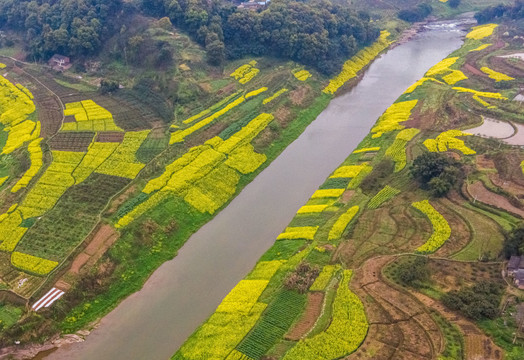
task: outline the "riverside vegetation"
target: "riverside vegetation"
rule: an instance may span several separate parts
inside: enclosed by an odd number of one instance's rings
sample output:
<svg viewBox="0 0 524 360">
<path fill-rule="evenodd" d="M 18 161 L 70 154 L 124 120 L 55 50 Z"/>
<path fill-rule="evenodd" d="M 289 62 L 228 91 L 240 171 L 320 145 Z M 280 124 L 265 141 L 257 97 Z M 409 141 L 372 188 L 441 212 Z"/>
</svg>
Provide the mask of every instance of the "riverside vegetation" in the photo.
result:
<svg viewBox="0 0 524 360">
<path fill-rule="evenodd" d="M 38 299 L 57 281 L 68 290 L 61 301 L 39 313 L 21 311 L 21 307 L 3 305 L 0 309 L 3 329 L 0 339 L 6 345 L 14 338 L 27 342 L 44 340 L 58 332 L 72 332 L 84 328 L 114 307 L 119 300 L 139 288 L 152 271 L 174 255 L 192 233 L 215 215 L 324 109 L 334 94 L 351 84 L 372 60 L 390 45 L 399 32 L 392 26 L 378 34 L 363 14 L 345 19 L 359 18 L 367 35 L 344 52 L 338 51 L 325 67 L 333 74 L 330 78 L 318 71 L 318 56 L 297 64 L 299 53 L 287 54 L 283 60 L 260 56 L 274 53 L 258 38 L 248 43 L 254 47 L 238 49 L 241 40 L 227 40 L 234 32 L 217 26 L 217 18 L 203 16 L 193 25 L 163 2 L 144 1 L 139 4 L 149 15 L 170 16 L 159 21 L 141 19 L 141 35 L 121 27 L 116 39 L 101 31 L 100 43 L 125 57 L 106 53 L 105 63 L 116 78 L 140 74 L 133 85 L 109 95 L 97 93 L 90 83 L 43 71 L 40 67 L 2 59 L 1 87 L 0 175 L 2 243 L 0 272 L 3 287 L 19 304 Z M 297 358 L 402 358 L 409 351 L 421 357 L 447 357 L 522 358 L 521 338 L 510 339 L 517 325 L 510 315 L 520 295 L 506 295 L 512 303 L 495 317 L 492 310 L 473 315 L 452 303 L 481 278 L 500 283 L 498 270 L 505 232 L 518 227 L 523 155 L 519 149 L 467 134 L 485 116 L 520 121 L 523 110 L 512 101 L 522 81 L 522 63 L 497 57 L 516 52 L 522 44 L 503 36 L 504 31 L 521 34 L 519 26 L 487 24 L 472 29 L 461 48 L 432 68 L 412 86 L 379 118 L 368 136 L 311 197 L 256 265 L 172 358 L 179 359 L 222 358 L 226 359 Z M 283 2 L 262 13 L 235 13 L 226 19 L 255 25 L 282 12 L 291 18 L 303 10 L 315 16 L 319 6 Z M 61 48 L 46 48 L 46 18 L 39 18 L 33 27 L 39 35 L 26 51 L 36 57 L 61 49 L 74 51 L 69 42 Z M 483 203 L 477 185 L 513 205 Z M 420 278 L 404 281 L 406 264 L 419 267 Z M 491 299 L 501 299 L 501 286 L 489 285 L 484 293 Z M 153 65 L 178 81 L 151 76 L 146 67 Z M 173 32 L 171 21 L 205 45 L 205 50 L 183 34 Z M 159 47 L 156 57 L 137 57 L 152 44 Z M 441 302 L 463 315 L 457 317 L 431 305 Z M 101 253 L 87 255 L 85 248 L 100 241 Z M 400 339 L 412 339 L 414 334 L 424 334 L 424 339 L 410 345 Z M 335 5 L 321 14 L 334 16 L 339 10 Z M 174 2 L 169 5 L 188 13 L 192 10 Z M 439 281 L 442 274 L 455 280 L 447 285 Z M 437 170 L 427 174 L 416 171 L 425 166 Z M 77 27 L 74 21 L 54 31 Z M 210 67 L 218 59 L 224 71 Z M 115 4 L 138 18 L 134 10 Z M 397 316 L 408 319 L 402 325 L 395 320 Z M 225 61 L 248 54 L 254 57 Z M 78 50 L 83 57 L 92 50 Z M 467 273 L 465 284 L 457 279 Z M 2 2 L 10 10 L 15 4 Z"/>
</svg>

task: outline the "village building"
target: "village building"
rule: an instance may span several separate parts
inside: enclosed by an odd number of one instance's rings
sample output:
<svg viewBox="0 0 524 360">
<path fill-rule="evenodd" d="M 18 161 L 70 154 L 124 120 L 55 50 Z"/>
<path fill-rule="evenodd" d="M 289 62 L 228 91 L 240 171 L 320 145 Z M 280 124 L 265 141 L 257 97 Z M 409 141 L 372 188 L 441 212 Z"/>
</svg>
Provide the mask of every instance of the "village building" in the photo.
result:
<svg viewBox="0 0 524 360">
<path fill-rule="evenodd" d="M 60 71 L 64 71 L 69 69 L 72 65 L 70 61 L 70 58 L 62 55 L 56 54 L 52 56 L 48 62 L 48 65 L 54 69 L 55 70 Z"/>
<path fill-rule="evenodd" d="M 513 278 L 514 285 L 520 289 L 524 289 L 524 256 L 511 256 L 508 262 L 507 267 L 507 275 Z"/>
</svg>

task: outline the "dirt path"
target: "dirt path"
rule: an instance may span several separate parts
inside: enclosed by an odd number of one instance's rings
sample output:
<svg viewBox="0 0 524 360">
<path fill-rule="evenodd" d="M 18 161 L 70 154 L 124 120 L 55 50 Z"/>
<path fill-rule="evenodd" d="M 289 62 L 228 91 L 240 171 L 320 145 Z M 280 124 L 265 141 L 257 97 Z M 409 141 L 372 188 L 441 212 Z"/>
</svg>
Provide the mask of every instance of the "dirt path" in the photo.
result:
<svg viewBox="0 0 524 360">
<path fill-rule="evenodd" d="M 500 195 L 494 193 L 485 188 L 481 181 L 479 181 L 467 186 L 467 190 L 473 198 L 479 201 L 484 203 L 498 208 L 503 209 L 511 213 L 518 215 L 524 219 L 524 211 L 514 206 L 504 197 Z"/>
</svg>

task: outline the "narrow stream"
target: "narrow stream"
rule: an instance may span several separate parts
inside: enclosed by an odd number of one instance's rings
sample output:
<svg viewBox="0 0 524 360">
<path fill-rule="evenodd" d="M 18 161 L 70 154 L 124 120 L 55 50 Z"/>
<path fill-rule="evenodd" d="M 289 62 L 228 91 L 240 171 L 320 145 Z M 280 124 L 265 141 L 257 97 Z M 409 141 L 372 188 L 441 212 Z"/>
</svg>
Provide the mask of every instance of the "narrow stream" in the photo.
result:
<svg viewBox="0 0 524 360">
<path fill-rule="evenodd" d="M 447 22 L 430 26 L 407 43 L 398 46 L 375 61 L 370 67 L 359 84 L 350 92 L 333 100 L 305 132 L 233 200 L 230 205 L 192 236 L 179 252 L 175 259 L 164 264 L 155 272 L 140 291 L 130 296 L 102 320 L 85 342 L 64 346 L 45 358 L 50 359 L 87 359 L 91 360 L 168 359 L 194 330 L 211 314 L 223 298 L 250 270 L 259 258 L 273 243 L 276 237 L 290 221 L 298 208 L 302 205 L 324 180 L 353 150 L 366 135 L 379 116 L 413 83 L 421 77 L 428 69 L 462 44 L 463 33 L 455 23 Z"/>
</svg>

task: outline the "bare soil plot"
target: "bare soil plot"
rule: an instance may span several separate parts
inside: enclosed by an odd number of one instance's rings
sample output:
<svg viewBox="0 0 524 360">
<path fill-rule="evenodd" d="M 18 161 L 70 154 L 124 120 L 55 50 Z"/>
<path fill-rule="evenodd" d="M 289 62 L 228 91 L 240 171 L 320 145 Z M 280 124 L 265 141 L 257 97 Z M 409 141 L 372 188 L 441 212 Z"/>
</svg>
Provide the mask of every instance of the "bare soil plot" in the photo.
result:
<svg viewBox="0 0 524 360">
<path fill-rule="evenodd" d="M 115 142 L 120 143 L 123 141 L 125 133 L 121 132 L 100 132 L 102 133 L 98 133 L 98 135 L 96 139 L 97 142 Z"/>
<path fill-rule="evenodd" d="M 432 359 L 442 351 L 444 342 L 438 326 L 427 312 L 424 306 L 409 293 L 392 286 L 381 277 L 381 269 L 395 257 L 383 256 L 367 260 L 354 274 L 351 287 L 364 303 L 370 326 L 370 333 L 374 336 L 368 336 L 358 351 L 351 355 L 347 359 L 369 358 L 369 354 L 379 354 L 379 357 L 372 356 L 372 358 L 395 359 Z"/>
<path fill-rule="evenodd" d="M 478 181 L 474 183 L 467 186 L 467 190 L 470 194 L 476 200 L 495 207 L 505 210 L 509 212 L 517 215 L 524 218 L 524 210 L 518 208 L 511 204 L 510 201 L 503 196 L 494 193 L 485 188 L 482 182 Z"/>
<path fill-rule="evenodd" d="M 56 134 L 53 138 L 49 140 L 49 145 L 52 150 L 69 151 L 86 152 L 95 134 L 94 132 L 61 132 Z"/>
<path fill-rule="evenodd" d="M 306 308 L 302 315 L 300 319 L 295 325 L 289 332 L 286 336 L 286 339 L 297 341 L 309 332 L 316 322 L 322 311 L 323 304 L 324 298 L 324 293 L 320 292 L 315 292 L 311 293 L 308 293 L 308 296 Z"/>
</svg>

